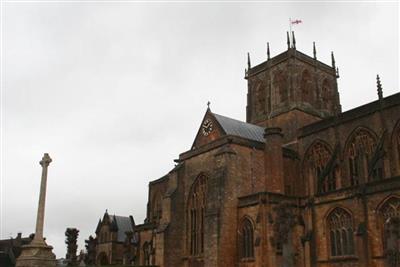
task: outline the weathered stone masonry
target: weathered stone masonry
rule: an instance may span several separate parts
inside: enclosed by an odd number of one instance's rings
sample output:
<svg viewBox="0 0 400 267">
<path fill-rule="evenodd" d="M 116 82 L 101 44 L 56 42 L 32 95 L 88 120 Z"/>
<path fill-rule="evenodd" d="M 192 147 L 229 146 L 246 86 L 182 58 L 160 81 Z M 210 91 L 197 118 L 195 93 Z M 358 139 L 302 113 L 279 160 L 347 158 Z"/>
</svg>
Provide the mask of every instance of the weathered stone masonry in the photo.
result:
<svg viewBox="0 0 400 267">
<path fill-rule="evenodd" d="M 163 267 L 267 267 L 286 266 L 307 267 L 348 266 L 396 266 L 399 255 L 400 205 L 400 93 L 383 98 L 380 81 L 378 87 L 378 100 L 345 112 L 341 108 L 337 82 L 338 72 L 333 54 L 331 66 L 317 61 L 315 49 L 313 58 L 297 50 L 293 34 L 286 51 L 268 60 L 252 68 L 249 62 L 245 77 L 248 82 L 246 123 L 213 113 L 208 107 L 191 149 L 179 155 L 175 168 L 163 177 L 149 184 L 148 212 L 145 222 L 134 227 L 138 238 L 136 264 L 153 264 Z"/>
</svg>

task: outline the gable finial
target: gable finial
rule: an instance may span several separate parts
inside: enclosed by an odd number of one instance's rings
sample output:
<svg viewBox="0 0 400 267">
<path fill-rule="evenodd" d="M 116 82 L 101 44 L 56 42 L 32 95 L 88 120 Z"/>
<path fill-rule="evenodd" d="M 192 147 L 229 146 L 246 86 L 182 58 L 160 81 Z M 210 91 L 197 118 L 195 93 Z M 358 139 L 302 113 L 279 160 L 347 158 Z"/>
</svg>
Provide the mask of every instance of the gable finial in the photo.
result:
<svg viewBox="0 0 400 267">
<path fill-rule="evenodd" d="M 248 51 L 247 56 L 247 60 L 248 70 L 250 70 L 251 66 L 250 55 Z"/>
<path fill-rule="evenodd" d="M 314 59 L 318 59 L 317 58 L 316 54 L 317 55 L 316 49 L 315 42 L 313 42 L 313 55 Z"/>
<path fill-rule="evenodd" d="M 290 48 L 290 43 L 289 32 L 287 32 L 287 44 L 289 50 Z"/>
<path fill-rule="evenodd" d="M 340 68 L 336 67 L 336 78 L 339 78 L 340 77 L 339 73 L 339 69 Z"/>
<path fill-rule="evenodd" d="M 335 60 L 333 51 L 331 51 L 331 56 L 332 68 L 335 69 Z"/>
<path fill-rule="evenodd" d="M 377 74 L 376 78 L 377 82 L 377 88 L 378 96 L 379 100 L 382 100 L 383 98 L 383 92 L 381 83 L 379 75 Z"/>
<path fill-rule="evenodd" d="M 267 42 L 267 60 L 270 60 L 270 51 L 269 42 Z"/>
<path fill-rule="evenodd" d="M 292 40 L 293 44 L 292 46 L 295 50 L 296 48 L 296 43 L 294 31 L 292 31 Z"/>
<path fill-rule="evenodd" d="M 210 109 L 210 104 L 211 104 L 209 100 L 207 103 L 207 109 Z"/>
</svg>

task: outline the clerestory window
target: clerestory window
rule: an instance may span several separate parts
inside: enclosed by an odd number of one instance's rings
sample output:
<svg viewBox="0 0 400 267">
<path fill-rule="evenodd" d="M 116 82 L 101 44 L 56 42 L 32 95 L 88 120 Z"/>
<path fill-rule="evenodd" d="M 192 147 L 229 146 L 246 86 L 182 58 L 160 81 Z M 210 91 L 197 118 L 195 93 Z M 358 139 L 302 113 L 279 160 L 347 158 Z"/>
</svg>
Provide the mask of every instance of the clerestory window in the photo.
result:
<svg viewBox="0 0 400 267">
<path fill-rule="evenodd" d="M 372 134 L 365 129 L 358 129 L 350 140 L 347 153 L 348 157 L 347 161 L 348 161 L 349 172 L 350 178 L 349 185 L 352 186 L 358 185 L 361 181 L 362 178 L 367 178 L 368 174 L 368 167 L 376 146 L 376 142 Z M 378 164 L 374 169 L 372 173 L 372 179 L 381 179 L 383 173 L 381 164 Z"/>
<path fill-rule="evenodd" d="M 332 166 L 327 166 L 332 157 L 331 151 L 327 145 L 320 141 L 316 141 L 308 150 L 305 156 L 306 168 L 306 172 L 311 176 L 310 179 L 312 181 L 316 184 L 317 192 L 322 193 L 333 191 L 337 189 L 336 169 L 334 165 Z"/>
</svg>

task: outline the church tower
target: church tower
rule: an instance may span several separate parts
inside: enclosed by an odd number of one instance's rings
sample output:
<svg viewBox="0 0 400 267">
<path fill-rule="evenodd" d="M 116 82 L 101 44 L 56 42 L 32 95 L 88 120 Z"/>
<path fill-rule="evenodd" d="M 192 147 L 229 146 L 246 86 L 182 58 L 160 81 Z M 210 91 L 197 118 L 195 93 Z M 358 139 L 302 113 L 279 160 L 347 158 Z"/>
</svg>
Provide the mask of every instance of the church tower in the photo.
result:
<svg viewBox="0 0 400 267">
<path fill-rule="evenodd" d="M 293 31 L 291 39 L 287 32 L 287 42 L 288 50 L 270 59 L 269 43 L 267 47 L 267 61 L 256 66 L 252 67 L 250 63 L 250 58 L 248 54 L 248 68 L 246 71 L 246 77 L 248 84 L 246 122 L 262 126 L 279 127 L 284 131 L 286 141 L 290 141 L 295 135 L 295 131 L 303 126 L 322 119 L 332 116 L 341 112 L 341 108 L 337 84 L 338 71 L 335 65 L 334 57 L 332 52 L 332 65 L 330 66 L 317 60 L 316 48 L 314 42 L 313 49 L 313 58 L 301 52 L 296 49 L 296 40 Z"/>
</svg>

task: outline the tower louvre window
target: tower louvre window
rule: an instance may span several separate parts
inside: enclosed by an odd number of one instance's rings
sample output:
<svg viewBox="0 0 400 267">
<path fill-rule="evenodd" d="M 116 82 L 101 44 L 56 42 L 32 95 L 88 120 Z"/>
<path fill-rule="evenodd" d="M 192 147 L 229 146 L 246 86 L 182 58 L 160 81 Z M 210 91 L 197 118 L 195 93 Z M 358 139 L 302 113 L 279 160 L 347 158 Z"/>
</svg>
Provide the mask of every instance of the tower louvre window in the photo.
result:
<svg viewBox="0 0 400 267">
<path fill-rule="evenodd" d="M 312 83 L 311 76 L 308 70 L 307 69 L 302 72 L 302 76 L 300 86 L 300 90 L 302 97 L 303 102 L 306 102 L 311 104 L 313 101 L 314 96 L 314 92 L 312 87 Z"/>
<path fill-rule="evenodd" d="M 331 93 L 330 84 L 328 80 L 326 79 L 324 79 L 322 85 L 322 89 L 321 96 L 324 108 L 329 109 L 330 107 L 329 105 L 330 101 L 328 101 L 332 98 Z"/>
</svg>

